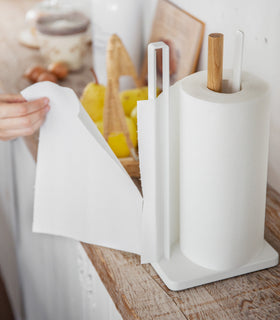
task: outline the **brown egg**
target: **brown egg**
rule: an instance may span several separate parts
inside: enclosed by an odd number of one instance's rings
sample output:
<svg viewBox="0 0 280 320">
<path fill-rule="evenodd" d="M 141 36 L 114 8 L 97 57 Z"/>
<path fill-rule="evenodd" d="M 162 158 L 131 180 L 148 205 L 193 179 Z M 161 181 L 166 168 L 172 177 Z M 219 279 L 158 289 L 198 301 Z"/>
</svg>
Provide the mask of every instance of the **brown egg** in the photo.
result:
<svg viewBox="0 0 280 320">
<path fill-rule="evenodd" d="M 44 81 L 48 81 L 52 82 L 57 83 L 58 80 L 56 76 L 53 74 L 47 71 L 46 71 L 42 73 L 41 73 L 37 80 L 39 82 Z"/>
<path fill-rule="evenodd" d="M 39 65 L 35 65 L 37 66 L 32 66 L 27 69 L 24 74 L 24 78 L 25 77 L 32 82 L 37 82 L 40 75 L 44 72 L 46 72 L 46 69 Z"/>
<path fill-rule="evenodd" d="M 62 62 L 54 62 L 56 63 L 51 63 L 48 67 L 48 71 L 52 73 L 59 79 L 64 79 L 68 74 L 68 68 L 66 64 Z"/>
</svg>

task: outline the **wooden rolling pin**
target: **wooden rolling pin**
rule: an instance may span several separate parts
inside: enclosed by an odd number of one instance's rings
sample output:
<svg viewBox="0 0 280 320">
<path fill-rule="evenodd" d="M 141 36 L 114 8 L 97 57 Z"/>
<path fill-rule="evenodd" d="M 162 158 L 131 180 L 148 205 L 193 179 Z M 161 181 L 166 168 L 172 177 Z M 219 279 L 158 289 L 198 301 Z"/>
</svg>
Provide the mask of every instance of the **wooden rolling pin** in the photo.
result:
<svg viewBox="0 0 280 320">
<path fill-rule="evenodd" d="M 222 88 L 223 66 L 223 41 L 224 37 L 223 34 L 219 33 L 213 33 L 208 35 L 208 72 L 207 85 L 208 89 L 218 92 L 222 92 Z"/>
</svg>

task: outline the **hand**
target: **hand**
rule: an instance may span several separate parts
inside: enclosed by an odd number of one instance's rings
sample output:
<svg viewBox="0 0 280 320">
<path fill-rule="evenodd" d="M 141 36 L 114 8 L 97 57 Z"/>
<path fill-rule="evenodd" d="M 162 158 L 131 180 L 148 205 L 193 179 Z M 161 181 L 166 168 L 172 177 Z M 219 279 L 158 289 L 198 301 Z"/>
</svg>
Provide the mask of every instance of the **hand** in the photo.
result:
<svg viewBox="0 0 280 320">
<path fill-rule="evenodd" d="M 25 136 L 32 135 L 41 126 L 45 119 L 45 117 L 50 108 L 48 104 L 49 102 L 48 98 L 43 98 L 28 102 L 20 95 L 0 95 L 0 140 L 7 141 L 15 138 L 21 136 Z"/>
</svg>

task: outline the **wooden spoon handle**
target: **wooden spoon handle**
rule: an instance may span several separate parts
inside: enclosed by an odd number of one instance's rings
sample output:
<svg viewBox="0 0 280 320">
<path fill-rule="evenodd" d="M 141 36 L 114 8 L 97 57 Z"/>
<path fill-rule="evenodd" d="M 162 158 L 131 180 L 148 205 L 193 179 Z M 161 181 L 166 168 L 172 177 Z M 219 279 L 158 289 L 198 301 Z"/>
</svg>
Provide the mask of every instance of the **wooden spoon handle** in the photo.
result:
<svg viewBox="0 0 280 320">
<path fill-rule="evenodd" d="M 224 35 L 220 33 L 213 33 L 208 36 L 208 74 L 207 85 L 208 89 L 218 92 L 222 92 L 222 88 L 223 66 L 223 43 Z"/>
</svg>

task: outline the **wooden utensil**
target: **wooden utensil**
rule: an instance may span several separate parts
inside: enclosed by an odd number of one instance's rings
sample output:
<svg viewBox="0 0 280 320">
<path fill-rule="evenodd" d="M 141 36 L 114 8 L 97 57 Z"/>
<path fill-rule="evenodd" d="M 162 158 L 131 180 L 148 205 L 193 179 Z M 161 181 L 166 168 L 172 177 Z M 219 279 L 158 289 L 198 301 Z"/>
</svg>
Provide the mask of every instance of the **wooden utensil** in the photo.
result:
<svg viewBox="0 0 280 320">
<path fill-rule="evenodd" d="M 200 20 L 168 0 L 158 0 L 157 6 L 149 40 L 149 43 L 162 41 L 169 46 L 170 54 L 170 81 L 171 85 L 177 81 L 196 71 L 202 44 L 204 34 L 205 24 Z M 147 59 L 147 55 L 146 53 L 143 63 L 141 75 L 142 86 L 147 85 L 147 74 L 148 70 Z M 158 82 L 161 83 L 161 57 L 160 52 L 157 56 L 157 62 Z"/>
<path fill-rule="evenodd" d="M 207 85 L 208 89 L 218 92 L 222 92 L 222 88 L 223 66 L 223 41 L 224 37 L 223 34 L 219 33 L 213 33 L 208 35 L 208 74 Z"/>
<path fill-rule="evenodd" d="M 139 163 L 137 153 L 130 138 L 124 111 L 119 95 L 119 78 L 123 75 L 128 75 L 132 77 L 135 83 L 136 87 L 140 87 L 141 84 L 134 65 L 120 38 L 115 34 L 110 37 L 108 42 L 106 62 L 107 66 L 107 85 L 105 93 L 105 98 L 103 115 L 104 127 L 104 136 L 107 141 L 111 132 L 123 132 L 132 157 L 128 158 L 121 158 L 120 160 L 130 175 L 134 177 L 140 177 L 139 168 Z"/>
</svg>

